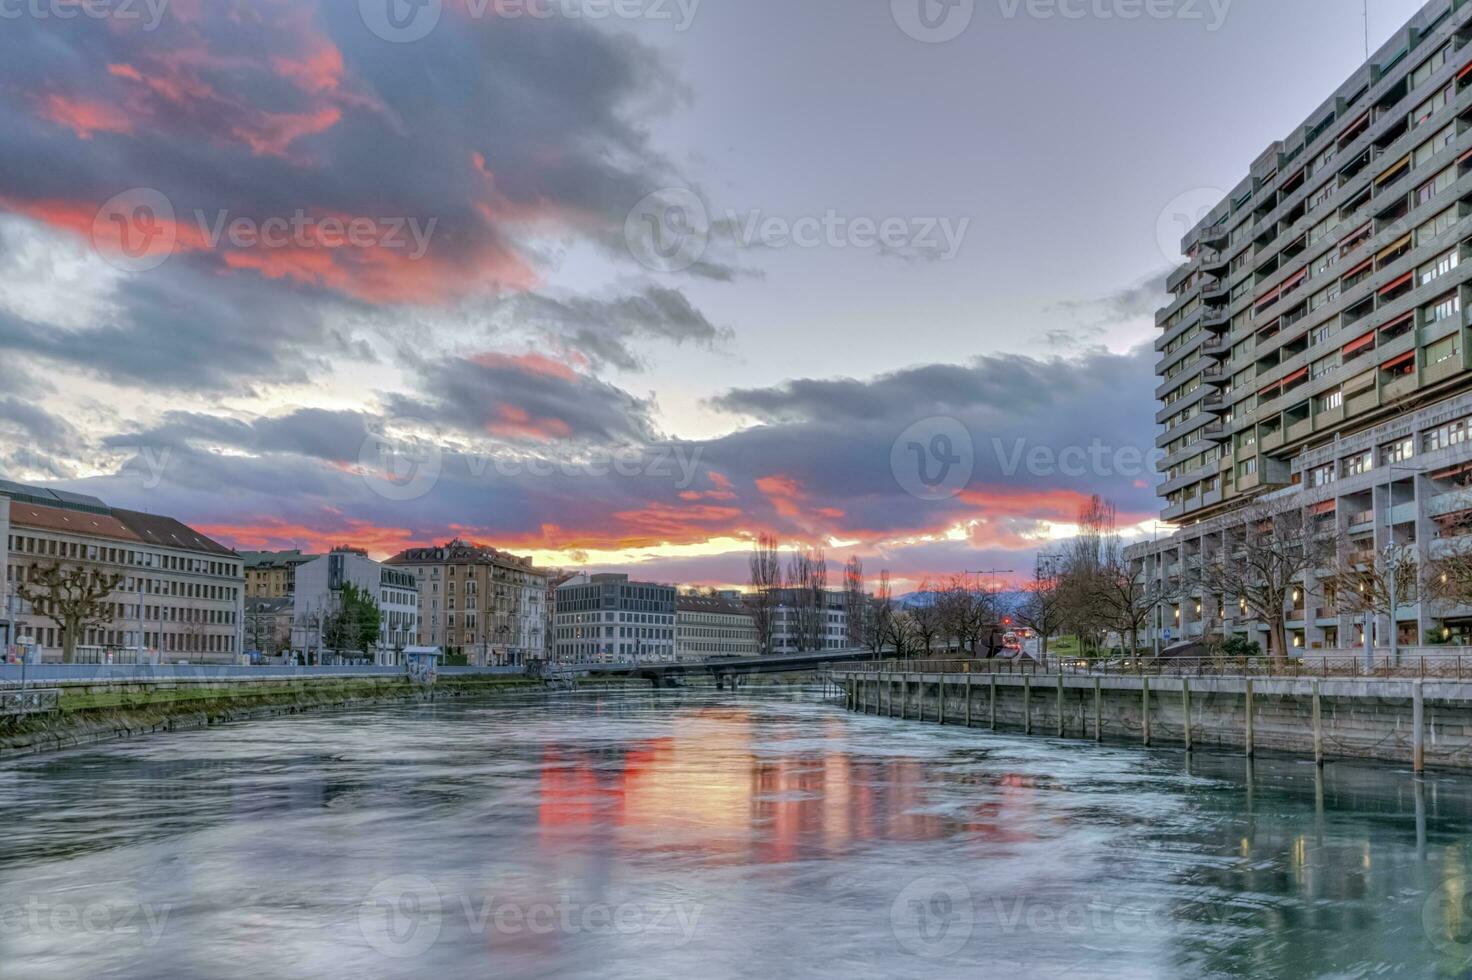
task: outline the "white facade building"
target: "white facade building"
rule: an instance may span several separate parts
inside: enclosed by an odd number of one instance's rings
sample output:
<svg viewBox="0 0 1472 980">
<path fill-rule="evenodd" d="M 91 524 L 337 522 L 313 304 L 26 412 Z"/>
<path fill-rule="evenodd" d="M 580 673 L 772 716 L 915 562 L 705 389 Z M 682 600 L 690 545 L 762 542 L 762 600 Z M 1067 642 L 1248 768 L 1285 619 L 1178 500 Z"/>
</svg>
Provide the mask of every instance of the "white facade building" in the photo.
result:
<svg viewBox="0 0 1472 980">
<path fill-rule="evenodd" d="M 674 586 L 630 581 L 626 574 L 576 575 L 557 588 L 553 619 L 555 660 L 566 663 L 609 662 L 673 662 L 676 658 L 676 590 Z"/>
<path fill-rule="evenodd" d="M 300 650 L 320 649 L 319 627 L 322 619 L 338 611 L 343 588 L 351 583 L 377 601 L 381 616 L 377 656 L 379 663 L 398 663 L 398 653 L 416 644 L 419 631 L 419 598 L 416 577 L 411 571 L 386 565 L 368 557 L 364 551 L 339 549 L 296 568 L 293 620 L 294 626 L 293 647 Z"/>
</svg>

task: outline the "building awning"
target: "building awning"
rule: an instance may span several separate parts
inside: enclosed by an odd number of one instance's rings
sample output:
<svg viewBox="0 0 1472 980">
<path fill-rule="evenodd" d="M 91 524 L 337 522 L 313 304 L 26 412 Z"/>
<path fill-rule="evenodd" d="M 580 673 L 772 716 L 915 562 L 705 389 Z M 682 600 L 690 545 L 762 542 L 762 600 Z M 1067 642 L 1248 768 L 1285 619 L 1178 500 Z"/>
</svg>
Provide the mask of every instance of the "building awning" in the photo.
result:
<svg viewBox="0 0 1472 980">
<path fill-rule="evenodd" d="M 1367 259 L 1341 276 L 1341 280 L 1352 278 L 1370 269 L 1373 264 L 1374 259 Z"/>
<path fill-rule="evenodd" d="M 1277 300 L 1280 292 L 1281 287 L 1274 289 L 1260 297 L 1255 302 L 1255 307 L 1260 308 Z"/>
<path fill-rule="evenodd" d="M 1334 513 L 1336 509 L 1336 500 L 1328 500 L 1310 506 L 1309 510 L 1312 516 L 1319 516 Z"/>
<path fill-rule="evenodd" d="M 1294 287 L 1300 283 L 1306 278 L 1308 272 L 1307 265 L 1284 281 L 1280 289 L 1285 291 Z"/>
<path fill-rule="evenodd" d="M 1285 386 L 1306 378 L 1309 372 L 1309 367 L 1303 367 L 1282 379 L 1281 383 Z"/>
<path fill-rule="evenodd" d="M 1411 155 L 1407 154 L 1394 164 L 1384 170 L 1376 179 L 1375 183 L 1378 185 L 1384 185 L 1396 177 L 1409 166 L 1411 159 Z"/>
<path fill-rule="evenodd" d="M 1369 116 L 1369 112 L 1367 109 L 1364 113 L 1342 129 L 1336 140 L 1341 140 L 1359 126 L 1367 121 Z"/>
<path fill-rule="evenodd" d="M 1275 397 L 1278 393 L 1281 382 L 1274 382 L 1259 390 L 1259 397 Z"/>
<path fill-rule="evenodd" d="M 1358 353 L 1373 346 L 1376 338 L 1376 333 L 1372 332 L 1346 345 L 1342 349 L 1342 354 L 1346 356 Z"/>
<path fill-rule="evenodd" d="M 1378 292 L 1383 295 L 1411 282 L 1414 277 L 1414 272 L 1407 272 L 1381 287 Z"/>
<path fill-rule="evenodd" d="M 1376 256 L 1377 262 L 1397 251 L 1409 246 L 1411 243 L 1412 238 L 1411 234 L 1407 234 L 1379 251 Z"/>
<path fill-rule="evenodd" d="M 1382 331 L 1392 329 L 1413 320 L 1416 312 L 1412 310 L 1406 312 L 1382 325 L 1380 328 Z"/>
<path fill-rule="evenodd" d="M 1412 350 L 1388 361 L 1381 365 L 1381 370 L 1392 370 L 1408 363 L 1414 362 L 1416 352 Z"/>
<path fill-rule="evenodd" d="M 1458 72 L 1456 79 L 1459 80 L 1465 77 L 1470 73 L 1472 73 L 1472 62 L 1470 62 Z"/>
</svg>

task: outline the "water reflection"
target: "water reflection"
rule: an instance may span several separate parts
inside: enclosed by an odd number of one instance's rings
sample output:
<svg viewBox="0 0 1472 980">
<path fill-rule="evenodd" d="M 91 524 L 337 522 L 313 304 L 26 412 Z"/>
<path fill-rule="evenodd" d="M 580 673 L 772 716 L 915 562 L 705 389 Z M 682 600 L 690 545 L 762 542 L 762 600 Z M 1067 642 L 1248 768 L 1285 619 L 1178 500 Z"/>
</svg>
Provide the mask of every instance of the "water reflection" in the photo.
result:
<svg viewBox="0 0 1472 980">
<path fill-rule="evenodd" d="M 1444 774 L 1421 779 L 1391 768 L 1154 751 L 992 735 L 848 714 L 810 698 L 642 693 L 615 697 L 399 707 L 293 718 L 180 734 L 10 763 L 0 771 L 0 975 L 28 976 L 817 976 L 1205 976 L 1464 976 L 1472 962 L 1472 908 L 1466 900 L 1472 780 Z"/>
</svg>

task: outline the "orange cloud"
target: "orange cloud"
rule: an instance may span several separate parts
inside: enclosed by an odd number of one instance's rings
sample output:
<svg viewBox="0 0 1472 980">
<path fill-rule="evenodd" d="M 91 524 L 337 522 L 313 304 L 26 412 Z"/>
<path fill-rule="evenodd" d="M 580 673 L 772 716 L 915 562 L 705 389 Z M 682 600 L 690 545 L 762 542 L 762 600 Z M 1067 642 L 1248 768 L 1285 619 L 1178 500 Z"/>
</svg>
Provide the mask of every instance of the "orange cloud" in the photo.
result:
<svg viewBox="0 0 1472 980">
<path fill-rule="evenodd" d="M 38 111 L 43 118 L 71 129 L 80 139 L 89 140 L 96 132 L 121 133 L 132 133 L 134 124 L 117 108 L 100 102 L 73 98 L 59 94 L 50 94 L 42 99 Z"/>
</svg>

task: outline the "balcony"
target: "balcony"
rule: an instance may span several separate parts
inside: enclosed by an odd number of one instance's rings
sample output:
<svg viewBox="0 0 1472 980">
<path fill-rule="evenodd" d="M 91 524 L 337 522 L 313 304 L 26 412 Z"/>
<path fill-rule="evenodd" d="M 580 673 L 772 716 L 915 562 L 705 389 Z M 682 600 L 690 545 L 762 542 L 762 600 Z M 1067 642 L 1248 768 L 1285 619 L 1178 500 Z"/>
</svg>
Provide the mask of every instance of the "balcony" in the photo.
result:
<svg viewBox="0 0 1472 980">
<path fill-rule="evenodd" d="M 1231 324 L 1231 317 L 1224 307 L 1223 309 L 1210 311 L 1205 314 L 1202 321 L 1202 326 L 1207 330 L 1214 333 L 1223 333 L 1229 331 Z"/>
<path fill-rule="evenodd" d="M 1206 342 L 1202 348 L 1203 354 L 1209 357 L 1224 359 L 1231 354 L 1232 344 L 1228 336 L 1223 335 Z"/>
<path fill-rule="evenodd" d="M 1412 393 L 1418 388 L 1417 375 L 1413 372 L 1381 385 L 1381 403 L 1388 403 Z"/>
<path fill-rule="evenodd" d="M 1208 363 L 1202 371 L 1202 378 L 1205 383 L 1215 385 L 1223 385 L 1230 382 L 1230 377 L 1224 365 L 1220 363 Z"/>
<path fill-rule="evenodd" d="M 1271 451 L 1282 447 L 1285 441 L 1285 434 L 1282 428 L 1263 434 L 1260 439 L 1260 447 L 1262 451 Z"/>
<path fill-rule="evenodd" d="M 1459 357 L 1450 357 L 1434 364 L 1426 365 L 1422 370 L 1422 382 L 1427 385 L 1443 380 L 1464 370 L 1463 358 Z"/>
<path fill-rule="evenodd" d="M 1224 246 L 1228 242 L 1229 230 L 1224 222 L 1202 227 L 1198 240 L 1204 245 L 1218 247 Z"/>
<path fill-rule="evenodd" d="M 1211 391 L 1201 402 L 1203 411 L 1219 415 L 1227 412 L 1230 407 L 1225 395 L 1219 391 Z"/>
<path fill-rule="evenodd" d="M 1371 388 L 1356 394 L 1348 396 L 1345 400 L 1344 411 L 1346 417 L 1351 417 L 1379 407 L 1380 403 L 1380 397 L 1379 392 Z"/>
</svg>

